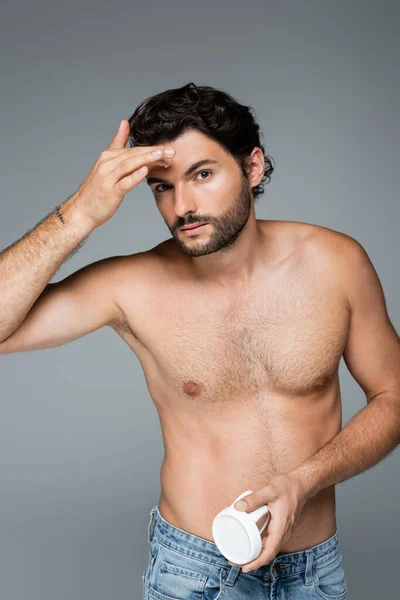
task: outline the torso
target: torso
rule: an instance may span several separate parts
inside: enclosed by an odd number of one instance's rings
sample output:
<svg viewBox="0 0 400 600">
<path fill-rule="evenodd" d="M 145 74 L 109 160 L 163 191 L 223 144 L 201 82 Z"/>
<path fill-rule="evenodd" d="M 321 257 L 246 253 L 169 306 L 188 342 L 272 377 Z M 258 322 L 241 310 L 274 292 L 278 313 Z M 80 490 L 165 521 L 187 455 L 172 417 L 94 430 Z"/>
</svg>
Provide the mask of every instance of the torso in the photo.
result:
<svg viewBox="0 0 400 600">
<path fill-rule="evenodd" d="M 134 352 L 141 363 L 149 391 L 159 415 L 165 451 L 161 472 L 160 512 L 165 519 L 177 527 L 213 542 L 211 527 L 214 516 L 245 490 L 257 490 L 275 475 L 295 468 L 337 434 L 341 427 L 341 402 L 338 369 L 346 341 L 349 324 L 349 314 L 342 290 L 319 252 L 315 225 L 281 221 L 256 221 L 276 239 L 274 262 L 266 262 L 249 288 L 237 294 L 188 277 L 173 240 L 167 240 L 141 257 L 143 267 L 139 281 L 131 282 L 126 278 L 119 299 L 122 318 L 112 326 Z M 333 486 L 324 489 L 307 502 L 290 537 L 282 547 L 280 553 L 297 551 L 322 542 L 336 532 L 335 491 Z"/>
</svg>

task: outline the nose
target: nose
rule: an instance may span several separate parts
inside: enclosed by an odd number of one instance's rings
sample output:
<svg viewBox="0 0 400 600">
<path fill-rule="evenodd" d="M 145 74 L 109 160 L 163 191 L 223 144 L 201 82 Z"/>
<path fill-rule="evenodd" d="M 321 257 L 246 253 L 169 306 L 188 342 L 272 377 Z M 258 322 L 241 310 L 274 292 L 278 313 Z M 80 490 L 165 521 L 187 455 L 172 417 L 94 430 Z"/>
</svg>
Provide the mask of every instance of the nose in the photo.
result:
<svg viewBox="0 0 400 600">
<path fill-rule="evenodd" d="M 194 213 L 197 209 L 197 205 L 194 198 L 188 190 L 184 191 L 176 185 L 175 192 L 175 204 L 174 206 L 176 215 L 183 218 L 189 213 Z"/>
</svg>

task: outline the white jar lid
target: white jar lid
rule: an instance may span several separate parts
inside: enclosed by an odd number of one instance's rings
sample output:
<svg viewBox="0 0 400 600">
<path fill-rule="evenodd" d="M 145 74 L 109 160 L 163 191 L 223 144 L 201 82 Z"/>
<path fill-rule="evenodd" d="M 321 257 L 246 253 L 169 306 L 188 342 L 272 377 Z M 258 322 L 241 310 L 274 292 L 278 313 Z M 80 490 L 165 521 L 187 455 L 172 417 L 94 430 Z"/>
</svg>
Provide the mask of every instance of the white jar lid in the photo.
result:
<svg viewBox="0 0 400 600">
<path fill-rule="evenodd" d="M 227 512 L 226 508 L 225 510 L 217 514 L 213 521 L 212 532 L 214 540 L 219 550 L 228 560 L 237 564 L 244 564 L 253 560 L 261 553 L 261 537 L 260 532 L 255 522 L 251 519 L 247 513 L 235 510 Z"/>
</svg>

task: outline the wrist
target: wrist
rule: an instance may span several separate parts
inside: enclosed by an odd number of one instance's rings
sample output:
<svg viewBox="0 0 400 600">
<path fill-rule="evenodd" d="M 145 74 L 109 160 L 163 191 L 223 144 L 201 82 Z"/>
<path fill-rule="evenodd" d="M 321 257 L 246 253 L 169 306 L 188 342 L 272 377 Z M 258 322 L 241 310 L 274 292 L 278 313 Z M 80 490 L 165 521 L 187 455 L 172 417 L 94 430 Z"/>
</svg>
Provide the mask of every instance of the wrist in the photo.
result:
<svg viewBox="0 0 400 600">
<path fill-rule="evenodd" d="M 58 219 L 61 226 L 67 226 L 71 227 L 83 237 L 88 236 L 96 227 L 91 220 L 86 217 L 80 210 L 77 201 L 77 195 L 75 194 L 70 197 L 59 207 L 59 211 L 55 211 L 57 219 Z M 58 212 L 60 216 L 57 215 Z"/>
<path fill-rule="evenodd" d="M 315 482 L 312 477 L 311 471 L 305 465 L 301 465 L 288 473 L 287 472 L 288 477 L 294 482 L 298 489 L 301 496 L 307 501 L 316 494 L 319 490 Z"/>
</svg>

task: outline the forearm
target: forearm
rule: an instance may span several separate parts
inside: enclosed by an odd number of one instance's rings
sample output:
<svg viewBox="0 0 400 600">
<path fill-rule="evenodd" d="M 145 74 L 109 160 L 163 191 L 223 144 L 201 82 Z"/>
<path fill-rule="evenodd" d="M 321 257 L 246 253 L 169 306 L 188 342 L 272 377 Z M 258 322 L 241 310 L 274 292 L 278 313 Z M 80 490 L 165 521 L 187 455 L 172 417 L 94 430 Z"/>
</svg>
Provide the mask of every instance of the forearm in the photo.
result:
<svg viewBox="0 0 400 600">
<path fill-rule="evenodd" d="M 74 194 L 59 207 L 64 220 L 64 224 L 53 210 L 50 214 L 19 240 L 0 253 L 0 342 L 10 336 L 19 326 L 38 297 L 61 265 L 83 242 L 93 229 L 81 217 L 76 208 Z"/>
<path fill-rule="evenodd" d="M 322 489 L 340 482 L 360 473 L 377 463 L 400 444 L 400 393 L 387 391 L 377 396 L 345 425 L 338 434 L 313 455 L 289 473 L 299 481 L 307 499 L 313 496 Z"/>
</svg>

